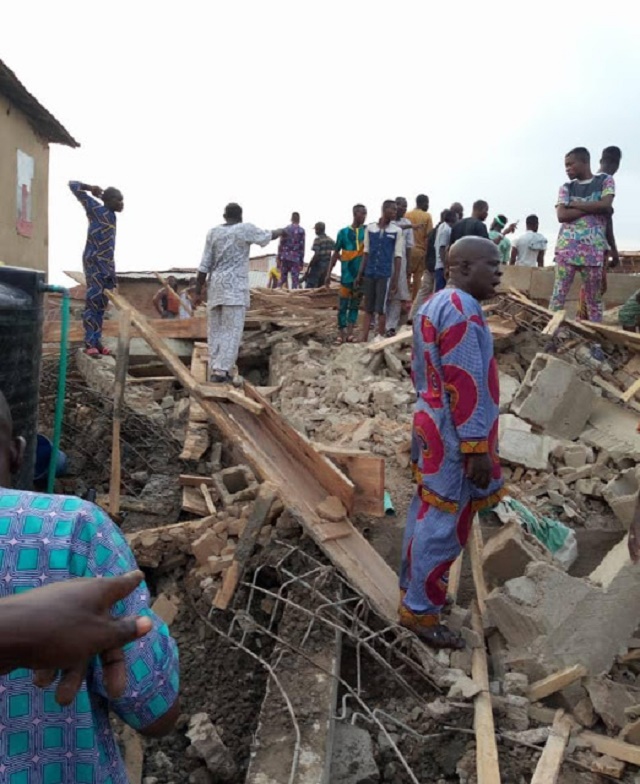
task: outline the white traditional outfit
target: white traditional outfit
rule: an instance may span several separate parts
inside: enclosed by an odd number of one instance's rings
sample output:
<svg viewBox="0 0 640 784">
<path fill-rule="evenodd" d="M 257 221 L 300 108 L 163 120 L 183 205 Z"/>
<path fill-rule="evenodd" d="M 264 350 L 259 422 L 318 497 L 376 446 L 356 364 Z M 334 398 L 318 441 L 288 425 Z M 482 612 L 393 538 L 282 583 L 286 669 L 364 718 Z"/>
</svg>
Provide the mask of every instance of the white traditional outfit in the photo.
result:
<svg viewBox="0 0 640 784">
<path fill-rule="evenodd" d="M 407 274 L 407 259 L 414 244 L 413 229 L 407 229 L 402 231 L 404 240 L 401 265 L 396 292 L 392 295 L 390 291 L 388 292 L 386 306 L 386 326 L 387 330 L 397 330 L 401 316 L 402 302 L 409 302 L 411 299 L 408 283 Z M 393 224 L 401 228 L 408 225 L 411 225 L 411 221 L 404 217 L 400 219 L 392 221 Z"/>
<path fill-rule="evenodd" d="M 248 222 L 217 226 L 209 231 L 199 271 L 208 275 L 208 295 L 207 299 L 209 363 L 210 374 L 218 376 L 230 373 L 236 362 L 243 333 L 245 314 L 250 302 L 249 273 L 250 245 L 255 244 L 265 247 L 272 239 L 272 231 L 261 229 Z"/>
</svg>

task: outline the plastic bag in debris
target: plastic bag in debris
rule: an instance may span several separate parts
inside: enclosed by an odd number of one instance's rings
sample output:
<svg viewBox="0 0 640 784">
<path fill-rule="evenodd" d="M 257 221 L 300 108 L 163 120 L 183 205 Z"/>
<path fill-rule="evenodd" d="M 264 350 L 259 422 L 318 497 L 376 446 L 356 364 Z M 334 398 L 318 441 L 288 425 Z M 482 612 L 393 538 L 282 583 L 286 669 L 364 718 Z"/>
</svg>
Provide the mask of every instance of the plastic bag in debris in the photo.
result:
<svg viewBox="0 0 640 784">
<path fill-rule="evenodd" d="M 514 498 L 507 496 L 492 510 L 504 524 L 514 520 L 524 527 L 526 531 L 534 536 L 549 550 L 552 555 L 565 569 L 569 569 L 578 556 L 577 540 L 573 530 L 561 522 L 536 513 Z"/>
</svg>

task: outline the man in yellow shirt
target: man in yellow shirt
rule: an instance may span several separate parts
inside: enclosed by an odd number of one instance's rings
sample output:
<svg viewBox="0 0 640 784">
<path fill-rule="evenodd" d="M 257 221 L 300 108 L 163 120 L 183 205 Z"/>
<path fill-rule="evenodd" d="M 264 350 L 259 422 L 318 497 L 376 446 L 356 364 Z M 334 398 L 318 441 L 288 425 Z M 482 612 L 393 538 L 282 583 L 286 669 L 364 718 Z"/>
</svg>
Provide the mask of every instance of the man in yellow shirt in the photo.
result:
<svg viewBox="0 0 640 784">
<path fill-rule="evenodd" d="M 421 285 L 422 277 L 425 272 L 425 261 L 428 238 L 433 229 L 433 222 L 429 211 L 429 197 L 423 194 L 416 196 L 416 205 L 415 209 L 407 213 L 406 217 L 414 227 L 413 231 L 415 244 L 411 250 L 408 258 L 407 275 L 412 300 L 415 300 Z"/>
</svg>

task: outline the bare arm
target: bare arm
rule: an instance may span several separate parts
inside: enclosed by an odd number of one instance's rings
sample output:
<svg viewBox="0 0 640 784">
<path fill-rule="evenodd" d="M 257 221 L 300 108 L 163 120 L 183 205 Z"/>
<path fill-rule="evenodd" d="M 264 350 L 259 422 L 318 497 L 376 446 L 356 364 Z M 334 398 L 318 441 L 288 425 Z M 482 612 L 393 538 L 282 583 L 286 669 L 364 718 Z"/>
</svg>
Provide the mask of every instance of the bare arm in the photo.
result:
<svg viewBox="0 0 640 784">
<path fill-rule="evenodd" d="M 517 249 L 514 244 L 511 251 L 510 264 L 511 265 L 515 265 L 517 260 Z"/>
<path fill-rule="evenodd" d="M 165 289 L 159 289 L 156 293 L 153 298 L 152 303 L 159 315 L 162 316 L 164 312 L 161 305 L 161 299 Z"/>
<path fill-rule="evenodd" d="M 545 250 L 541 250 L 538 252 L 537 259 L 537 264 L 539 268 L 542 268 L 544 265 Z"/>
</svg>

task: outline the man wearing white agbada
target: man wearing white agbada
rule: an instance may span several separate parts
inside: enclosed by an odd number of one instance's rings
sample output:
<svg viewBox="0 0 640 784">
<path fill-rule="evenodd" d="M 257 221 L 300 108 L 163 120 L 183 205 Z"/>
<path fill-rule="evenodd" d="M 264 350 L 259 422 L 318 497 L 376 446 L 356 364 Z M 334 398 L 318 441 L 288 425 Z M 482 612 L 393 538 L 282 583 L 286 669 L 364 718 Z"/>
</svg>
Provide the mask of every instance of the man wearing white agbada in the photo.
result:
<svg viewBox="0 0 640 784">
<path fill-rule="evenodd" d="M 226 223 L 215 227 L 208 232 L 203 255 L 196 280 L 195 299 L 196 307 L 202 300 L 203 286 L 208 277 L 207 307 L 208 313 L 208 338 L 210 381 L 217 383 L 225 383 L 231 381 L 231 372 L 236 362 L 242 337 L 246 310 L 250 302 L 249 275 L 250 244 L 257 244 L 263 247 L 284 233 L 283 228 L 274 231 L 261 229 L 250 223 L 243 223 L 242 207 L 235 203 L 228 203 L 223 216 Z"/>
</svg>

